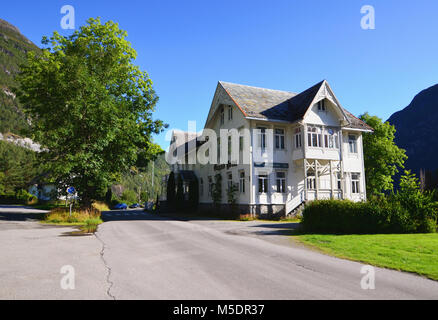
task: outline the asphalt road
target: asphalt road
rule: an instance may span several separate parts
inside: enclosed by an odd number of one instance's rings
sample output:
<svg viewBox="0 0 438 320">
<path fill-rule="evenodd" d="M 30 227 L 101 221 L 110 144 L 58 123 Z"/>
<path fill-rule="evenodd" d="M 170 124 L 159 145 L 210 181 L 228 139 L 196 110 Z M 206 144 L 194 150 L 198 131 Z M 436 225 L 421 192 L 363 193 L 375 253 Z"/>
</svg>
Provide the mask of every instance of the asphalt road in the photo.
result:
<svg viewBox="0 0 438 320">
<path fill-rule="evenodd" d="M 438 299 L 438 283 L 412 274 L 376 268 L 375 290 L 363 290 L 360 285 L 362 264 L 335 258 L 312 251 L 293 242 L 288 236 L 294 224 L 205 220 L 184 221 L 167 218 L 158 218 L 138 210 L 123 212 L 109 212 L 104 214 L 105 222 L 94 236 L 79 237 L 69 236 L 70 228 L 43 227 L 32 221 L 7 221 L 0 206 L 0 278 L 0 298 L 49 299 L 255 299 Z M 63 290 L 60 286 L 60 268 L 64 265 L 72 265 L 76 272 L 75 290 Z"/>
</svg>

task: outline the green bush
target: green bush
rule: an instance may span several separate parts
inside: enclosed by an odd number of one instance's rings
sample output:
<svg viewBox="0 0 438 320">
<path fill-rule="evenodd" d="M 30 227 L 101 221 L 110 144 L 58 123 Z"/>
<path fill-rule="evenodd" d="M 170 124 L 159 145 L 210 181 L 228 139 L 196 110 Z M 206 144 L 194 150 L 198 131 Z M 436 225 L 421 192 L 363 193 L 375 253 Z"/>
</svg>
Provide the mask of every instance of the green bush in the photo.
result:
<svg viewBox="0 0 438 320">
<path fill-rule="evenodd" d="M 138 196 L 135 191 L 128 189 L 124 191 L 122 195 L 121 200 L 129 205 L 138 202 Z"/>
<path fill-rule="evenodd" d="M 415 201 L 411 199 L 412 203 L 406 204 L 396 195 L 373 200 L 368 202 L 354 202 L 346 200 L 341 201 L 337 200 L 327 200 L 313 201 L 306 206 L 303 212 L 302 225 L 305 231 L 310 232 L 344 234 L 362 234 L 385 233 L 427 233 L 436 231 L 436 216 L 437 208 L 434 202 L 429 203 L 428 199 L 420 198 Z"/>
<path fill-rule="evenodd" d="M 406 170 L 400 181 L 400 189 L 397 193 L 388 196 L 374 197 L 368 202 L 355 203 L 350 201 L 329 200 L 312 202 L 305 207 L 303 214 L 302 224 L 305 230 L 310 232 L 333 233 L 356 233 L 360 234 L 369 233 L 432 233 L 437 231 L 438 204 L 434 199 L 434 194 L 429 192 L 422 192 L 417 177 L 409 171 Z"/>
<path fill-rule="evenodd" d="M 16 199 L 20 202 L 18 203 L 26 204 L 32 199 L 33 195 L 32 195 L 28 192 L 27 191 L 22 189 L 23 190 L 19 190 L 16 194 Z"/>
</svg>

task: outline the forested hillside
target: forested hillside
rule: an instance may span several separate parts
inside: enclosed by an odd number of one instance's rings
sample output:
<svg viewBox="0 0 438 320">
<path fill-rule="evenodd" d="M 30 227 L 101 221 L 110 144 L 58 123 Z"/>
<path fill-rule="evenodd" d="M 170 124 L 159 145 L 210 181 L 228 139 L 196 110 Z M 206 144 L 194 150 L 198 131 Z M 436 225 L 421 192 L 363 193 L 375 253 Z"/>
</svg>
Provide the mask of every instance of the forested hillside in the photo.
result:
<svg viewBox="0 0 438 320">
<path fill-rule="evenodd" d="M 21 106 L 18 100 L 12 92 L 12 88 L 16 85 L 15 80 L 15 76 L 19 71 L 19 66 L 25 62 L 26 56 L 28 51 L 39 51 L 38 47 L 21 34 L 19 29 L 0 18 L 0 133 L 12 132 L 20 135 L 27 127 L 27 122 L 22 111 Z"/>
</svg>

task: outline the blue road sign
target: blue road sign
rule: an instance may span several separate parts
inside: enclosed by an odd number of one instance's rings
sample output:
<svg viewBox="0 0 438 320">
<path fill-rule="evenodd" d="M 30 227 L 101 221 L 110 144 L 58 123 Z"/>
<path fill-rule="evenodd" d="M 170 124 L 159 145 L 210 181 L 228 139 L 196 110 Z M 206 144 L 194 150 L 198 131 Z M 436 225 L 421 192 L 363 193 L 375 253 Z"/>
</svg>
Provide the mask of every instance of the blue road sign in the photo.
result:
<svg viewBox="0 0 438 320">
<path fill-rule="evenodd" d="M 67 191 L 69 194 L 73 194 L 77 192 L 76 191 L 74 187 L 69 187 L 67 190 Z"/>
</svg>

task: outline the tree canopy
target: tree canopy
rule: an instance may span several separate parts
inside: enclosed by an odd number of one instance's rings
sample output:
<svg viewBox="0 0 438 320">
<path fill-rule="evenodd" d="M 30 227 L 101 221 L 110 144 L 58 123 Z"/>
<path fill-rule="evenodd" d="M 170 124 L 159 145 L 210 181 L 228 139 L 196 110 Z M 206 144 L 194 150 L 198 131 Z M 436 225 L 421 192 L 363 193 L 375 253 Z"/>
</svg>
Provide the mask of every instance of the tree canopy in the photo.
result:
<svg viewBox="0 0 438 320">
<path fill-rule="evenodd" d="M 14 195 L 19 189 L 26 189 L 30 181 L 39 173 L 38 168 L 39 167 L 36 162 L 36 153 L 32 151 L 5 141 L 0 141 L 0 195 Z"/>
<path fill-rule="evenodd" d="M 394 141 L 396 129 L 388 122 L 384 122 L 376 116 L 372 116 L 366 113 L 359 117 L 374 129 L 373 133 L 363 133 L 364 157 L 365 173 L 366 177 L 367 193 L 370 196 L 379 195 L 386 191 L 393 191 L 393 176 L 398 173 L 400 168 L 404 168 L 404 163 L 407 158 L 405 151 L 397 146 Z"/>
<path fill-rule="evenodd" d="M 152 134 L 161 132 L 163 125 L 161 120 L 153 120 L 152 115 L 158 98 L 152 86 L 152 82 L 147 73 L 141 70 L 133 63 L 136 58 L 136 52 L 126 38 L 128 34 L 112 21 L 102 24 L 99 18 L 90 18 L 86 24 L 69 36 L 62 36 L 55 31 L 50 38 L 44 37 L 42 42 L 45 47 L 41 54 L 29 53 L 26 65 L 22 66 L 18 80 L 19 88 L 15 90 L 32 122 L 32 138 L 42 144 L 45 149 L 40 155 L 49 166 L 49 172 L 60 187 L 70 185 L 76 188 L 84 205 L 90 205 L 92 200 L 104 195 L 109 185 L 116 180 L 133 165 L 144 165 L 162 151 L 160 147 L 153 143 Z"/>
</svg>

